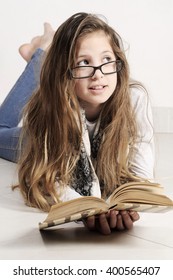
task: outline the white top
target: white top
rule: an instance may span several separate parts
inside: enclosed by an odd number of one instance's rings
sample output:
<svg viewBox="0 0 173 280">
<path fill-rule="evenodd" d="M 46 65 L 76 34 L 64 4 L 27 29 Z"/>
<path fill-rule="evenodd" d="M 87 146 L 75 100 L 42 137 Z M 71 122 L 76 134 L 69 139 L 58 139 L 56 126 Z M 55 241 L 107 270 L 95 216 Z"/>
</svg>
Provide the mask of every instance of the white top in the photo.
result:
<svg viewBox="0 0 173 280">
<path fill-rule="evenodd" d="M 93 122 L 91 122 L 86 119 L 86 123 L 89 135 L 90 141 L 92 140 L 94 133 L 96 127 L 97 121 Z"/>
<path fill-rule="evenodd" d="M 147 93 L 138 89 L 132 89 L 131 93 L 131 97 L 132 105 L 134 109 L 136 117 L 138 129 L 138 139 L 135 144 L 133 148 L 135 152 L 135 156 L 130 161 L 131 167 L 131 171 L 136 175 L 143 178 L 147 179 L 152 180 L 154 176 L 154 149 L 153 128 L 153 124 L 151 107 Z M 93 136 L 96 126 L 96 122 L 92 123 L 88 121 L 86 121 L 87 128 L 88 130 L 84 132 L 84 144 L 87 149 L 87 153 L 90 158 L 90 140 Z M 69 186 L 68 186 L 62 190 L 64 191 L 60 195 L 60 200 L 65 201 L 82 196 L 73 189 Z M 92 192 L 92 196 L 96 196 L 101 197 L 100 187 L 98 179 L 95 173 L 95 179 L 93 183 Z"/>
</svg>

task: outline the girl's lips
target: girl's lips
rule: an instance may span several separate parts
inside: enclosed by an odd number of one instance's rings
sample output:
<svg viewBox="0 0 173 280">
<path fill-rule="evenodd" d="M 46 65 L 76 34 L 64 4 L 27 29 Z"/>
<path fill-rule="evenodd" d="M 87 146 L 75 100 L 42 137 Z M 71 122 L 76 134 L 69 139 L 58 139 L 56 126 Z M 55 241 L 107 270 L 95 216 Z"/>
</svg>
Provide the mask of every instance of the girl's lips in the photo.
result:
<svg viewBox="0 0 173 280">
<path fill-rule="evenodd" d="M 93 86 L 89 88 L 90 92 L 94 94 L 100 94 L 104 93 L 105 89 L 106 86 L 100 85 L 98 86 Z"/>
<path fill-rule="evenodd" d="M 97 90 L 99 90 L 104 88 L 104 86 L 100 85 L 101 86 L 96 86 L 90 87 L 90 89 Z"/>
</svg>

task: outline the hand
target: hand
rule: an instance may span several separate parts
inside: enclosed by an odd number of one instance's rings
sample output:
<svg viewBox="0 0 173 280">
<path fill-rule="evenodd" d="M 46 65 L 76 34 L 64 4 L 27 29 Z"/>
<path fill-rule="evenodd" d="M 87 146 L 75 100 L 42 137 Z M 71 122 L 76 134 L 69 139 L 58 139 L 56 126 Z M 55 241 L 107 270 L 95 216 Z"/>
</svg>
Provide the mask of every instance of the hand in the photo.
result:
<svg viewBox="0 0 173 280">
<path fill-rule="evenodd" d="M 124 211 L 119 211 L 111 210 L 111 211 L 105 214 L 101 214 L 96 216 L 91 216 L 87 218 L 83 221 L 85 226 L 90 230 L 95 230 L 100 232 L 105 235 L 107 235 L 111 234 L 111 230 L 115 229 L 120 230 L 130 229 L 133 227 L 133 223 L 138 220 L 139 220 L 139 214 L 136 212 L 132 211 L 128 211 L 122 210 Z"/>
</svg>

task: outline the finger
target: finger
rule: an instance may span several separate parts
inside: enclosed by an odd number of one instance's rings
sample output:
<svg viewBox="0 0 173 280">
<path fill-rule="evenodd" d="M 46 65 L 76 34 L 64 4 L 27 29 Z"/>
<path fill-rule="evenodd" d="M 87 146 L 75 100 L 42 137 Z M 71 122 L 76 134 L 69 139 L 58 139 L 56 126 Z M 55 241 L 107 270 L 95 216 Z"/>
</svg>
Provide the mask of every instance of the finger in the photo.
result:
<svg viewBox="0 0 173 280">
<path fill-rule="evenodd" d="M 117 224 L 117 214 L 115 210 L 112 210 L 111 212 L 110 210 L 109 223 L 110 228 L 115 228 Z"/>
<path fill-rule="evenodd" d="M 95 216 L 91 216 L 89 217 L 85 220 L 85 224 L 87 228 L 91 230 L 95 230 Z"/>
<path fill-rule="evenodd" d="M 105 235 L 107 235 L 111 233 L 111 230 L 107 219 L 105 214 L 100 214 L 98 219 L 97 220 L 97 227 L 100 232 Z"/>
<path fill-rule="evenodd" d="M 133 226 L 133 221 L 131 217 L 127 211 L 121 211 L 122 221 L 124 225 L 125 228 L 127 229 L 131 229 Z"/>
<path fill-rule="evenodd" d="M 140 219 L 140 217 L 138 213 L 139 212 L 133 211 L 129 211 L 129 214 L 133 222 L 134 222 Z"/>
<path fill-rule="evenodd" d="M 117 221 L 116 228 L 119 230 L 124 230 L 125 229 L 122 218 L 121 214 L 118 214 L 117 217 Z"/>
</svg>

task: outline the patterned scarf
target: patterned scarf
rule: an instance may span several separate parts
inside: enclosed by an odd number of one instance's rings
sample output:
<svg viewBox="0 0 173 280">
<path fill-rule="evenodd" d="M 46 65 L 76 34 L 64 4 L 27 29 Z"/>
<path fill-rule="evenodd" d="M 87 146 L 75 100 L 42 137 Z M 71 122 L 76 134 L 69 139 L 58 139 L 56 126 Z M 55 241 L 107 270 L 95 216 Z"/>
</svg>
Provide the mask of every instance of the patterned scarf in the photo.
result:
<svg viewBox="0 0 173 280">
<path fill-rule="evenodd" d="M 90 162 L 87 155 L 86 150 L 84 143 L 83 141 L 81 147 L 81 152 L 80 157 L 77 163 L 75 171 L 74 170 L 73 181 L 71 187 L 75 189 L 75 191 L 84 196 L 90 196 L 93 183 L 94 176 L 95 176 L 93 172 L 93 167 Z M 91 143 L 91 156 L 94 160 L 95 159 L 97 158 L 97 154 L 99 149 L 102 138 L 102 134 L 101 129 L 96 129 L 97 133 L 95 135 L 95 132 Z M 87 127 L 84 114 L 83 113 L 83 118 L 82 118 L 84 126 L 83 130 L 84 129 L 87 130 Z"/>
</svg>

